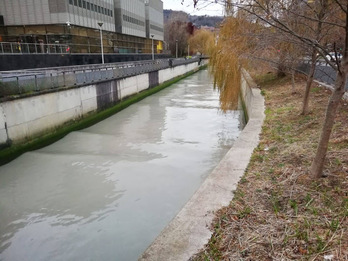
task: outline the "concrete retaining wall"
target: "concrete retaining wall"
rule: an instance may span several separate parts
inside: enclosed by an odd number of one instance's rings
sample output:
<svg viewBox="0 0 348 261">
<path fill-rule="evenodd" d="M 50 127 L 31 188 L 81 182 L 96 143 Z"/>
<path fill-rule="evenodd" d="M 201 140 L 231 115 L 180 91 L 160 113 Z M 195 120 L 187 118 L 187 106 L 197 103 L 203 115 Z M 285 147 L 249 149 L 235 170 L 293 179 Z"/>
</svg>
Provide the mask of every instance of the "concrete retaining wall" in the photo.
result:
<svg viewBox="0 0 348 261">
<path fill-rule="evenodd" d="M 3 146 L 11 142 L 15 143 L 30 139 L 43 133 L 54 129 L 72 120 L 76 120 L 93 111 L 102 110 L 115 104 L 126 97 L 158 85 L 169 80 L 199 68 L 198 62 L 193 63 L 170 68 L 120 79 L 114 79 L 97 83 L 60 91 L 12 100 L 0 103 L 0 146 Z"/>
<path fill-rule="evenodd" d="M 250 158 L 254 149 L 259 144 L 259 136 L 264 118 L 264 99 L 259 90 L 256 86 L 247 72 L 243 72 L 242 76 L 241 93 L 250 119 L 231 149 L 204 182 L 185 206 L 142 255 L 139 260 L 156 260 L 160 261 L 165 260 L 169 261 L 188 260 L 208 243 L 212 233 L 209 227 L 212 222 L 216 212 L 221 208 L 228 205 L 233 197 L 233 191 L 235 190 L 240 179 L 243 175 L 249 163 Z"/>
</svg>

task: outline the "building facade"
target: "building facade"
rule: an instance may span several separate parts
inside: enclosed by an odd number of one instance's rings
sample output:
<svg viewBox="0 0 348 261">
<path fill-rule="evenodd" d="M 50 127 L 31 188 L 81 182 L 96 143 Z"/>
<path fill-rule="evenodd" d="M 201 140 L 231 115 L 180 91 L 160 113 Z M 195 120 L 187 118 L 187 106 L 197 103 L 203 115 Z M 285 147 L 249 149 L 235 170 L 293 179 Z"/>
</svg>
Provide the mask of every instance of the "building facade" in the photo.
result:
<svg viewBox="0 0 348 261">
<path fill-rule="evenodd" d="M 151 32 L 147 32 L 146 22 L 148 17 L 152 22 L 154 28 L 163 28 L 163 5 L 162 1 L 156 0 L 148 16 L 145 5 L 145 0 L 0 0 L 0 42 L 16 42 L 21 46 L 26 43 L 27 48 L 34 47 L 32 44 L 40 44 L 45 46 L 45 48 L 40 47 L 39 52 L 52 52 L 51 47 L 49 45 L 56 49 L 64 45 L 69 52 L 80 53 L 89 53 L 100 52 L 100 39 L 99 35 L 100 25 L 103 32 L 103 39 L 104 51 L 108 53 L 140 53 L 151 52 L 151 40 L 148 38 Z M 157 52 L 161 52 L 161 37 L 156 34 L 155 42 Z M 21 52 L 25 51 L 23 48 L 19 47 Z M 38 49 L 35 45 L 35 53 Z M 152 17 L 152 15 L 161 17 Z M 34 50 L 25 50 L 31 52 Z"/>
<path fill-rule="evenodd" d="M 151 37 L 152 35 L 154 39 L 162 41 L 164 40 L 164 32 L 163 11 L 163 2 L 160 0 L 146 0 L 145 4 L 146 6 L 146 26 L 147 38 L 153 38 Z"/>
</svg>

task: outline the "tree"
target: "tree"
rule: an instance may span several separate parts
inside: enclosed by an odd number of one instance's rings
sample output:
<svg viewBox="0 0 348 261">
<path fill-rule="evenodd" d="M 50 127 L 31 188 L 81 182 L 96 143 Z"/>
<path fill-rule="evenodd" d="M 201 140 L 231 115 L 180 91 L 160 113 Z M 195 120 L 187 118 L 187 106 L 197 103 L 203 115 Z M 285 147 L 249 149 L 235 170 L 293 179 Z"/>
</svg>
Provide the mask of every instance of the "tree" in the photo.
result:
<svg viewBox="0 0 348 261">
<path fill-rule="evenodd" d="M 185 51 L 187 47 L 189 34 L 188 31 L 188 17 L 186 13 L 182 12 L 173 12 L 167 23 L 165 24 L 164 28 L 165 34 L 164 32 L 164 37 L 165 41 L 169 44 L 169 48 L 173 56 L 174 55 L 176 54 L 176 47 L 178 50 L 178 57 L 183 56 Z"/>
<path fill-rule="evenodd" d="M 316 154 L 312 163 L 310 170 L 311 175 L 317 178 L 322 176 L 325 159 L 328 147 L 329 140 L 334 122 L 337 109 L 340 101 L 345 92 L 345 88 L 348 70 L 348 0 L 342 0 L 248 0 L 232 2 L 231 0 L 217 1 L 217 2 L 226 6 L 226 10 L 231 14 L 235 15 L 236 10 L 247 14 L 251 23 L 257 24 L 261 24 L 265 27 L 271 28 L 290 42 L 301 45 L 308 50 L 311 50 L 311 57 L 312 65 L 315 66 L 317 55 L 318 54 L 326 60 L 327 64 L 333 68 L 337 73 L 335 85 L 327 107 L 325 118 Z M 329 51 L 326 42 L 328 39 L 322 36 L 323 28 L 333 28 L 340 31 L 344 39 L 343 56 L 342 63 L 337 58 L 337 51 L 332 60 L 328 57 Z M 297 19 L 301 22 L 301 27 L 292 27 L 293 19 Z M 195 4 L 205 0 L 194 0 Z M 336 52 L 336 45 L 335 41 L 332 45 Z M 231 48 L 224 49 L 227 53 Z M 235 51 L 230 54 L 235 55 Z M 311 78 L 312 71 L 309 75 Z"/>
<path fill-rule="evenodd" d="M 213 33 L 209 31 L 204 29 L 200 29 L 200 30 L 195 31 L 193 35 L 189 38 L 188 44 L 190 45 L 190 48 L 194 54 L 198 52 L 202 54 L 209 54 L 214 46 L 214 44 L 215 38 Z"/>
</svg>

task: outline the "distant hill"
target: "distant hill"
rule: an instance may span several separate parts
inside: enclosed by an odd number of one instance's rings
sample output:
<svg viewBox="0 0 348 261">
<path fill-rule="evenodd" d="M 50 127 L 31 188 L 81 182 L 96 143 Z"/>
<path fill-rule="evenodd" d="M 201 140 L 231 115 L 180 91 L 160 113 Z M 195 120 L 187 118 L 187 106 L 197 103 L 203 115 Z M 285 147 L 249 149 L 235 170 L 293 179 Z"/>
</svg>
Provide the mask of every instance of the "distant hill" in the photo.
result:
<svg viewBox="0 0 348 261">
<path fill-rule="evenodd" d="M 165 8 L 164 13 L 164 23 L 166 23 L 169 19 L 171 15 L 177 13 L 177 14 L 181 13 L 182 14 L 186 14 L 188 17 L 188 21 L 198 28 L 199 28 L 202 26 L 214 27 L 218 27 L 221 22 L 223 21 L 224 17 L 220 16 L 202 16 L 192 15 L 192 16 L 182 11 L 166 10 Z"/>
<path fill-rule="evenodd" d="M 221 16 L 199 16 L 195 15 L 193 16 L 189 15 L 189 19 L 193 24 L 194 25 L 199 28 L 199 27 L 203 26 L 214 27 L 218 27 L 221 23 L 223 21 L 223 17 Z"/>
</svg>

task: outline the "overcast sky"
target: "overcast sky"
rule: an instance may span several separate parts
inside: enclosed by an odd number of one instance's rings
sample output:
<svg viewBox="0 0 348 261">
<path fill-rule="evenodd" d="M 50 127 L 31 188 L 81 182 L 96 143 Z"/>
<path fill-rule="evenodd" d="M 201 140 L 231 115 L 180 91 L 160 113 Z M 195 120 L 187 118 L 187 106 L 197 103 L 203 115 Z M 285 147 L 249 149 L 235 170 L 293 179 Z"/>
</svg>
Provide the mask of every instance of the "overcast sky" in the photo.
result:
<svg viewBox="0 0 348 261">
<path fill-rule="evenodd" d="M 214 15 L 222 16 L 223 14 L 223 9 L 221 5 L 217 4 L 216 4 L 214 0 L 200 0 L 196 8 L 193 8 L 193 0 L 184 0 L 184 4 L 181 4 L 182 0 L 163 0 L 164 7 L 162 8 L 166 9 L 179 10 L 184 11 L 192 15 L 203 15 L 216 16 Z"/>
</svg>

